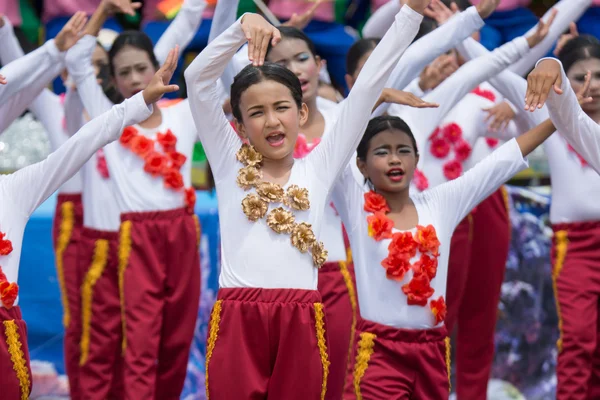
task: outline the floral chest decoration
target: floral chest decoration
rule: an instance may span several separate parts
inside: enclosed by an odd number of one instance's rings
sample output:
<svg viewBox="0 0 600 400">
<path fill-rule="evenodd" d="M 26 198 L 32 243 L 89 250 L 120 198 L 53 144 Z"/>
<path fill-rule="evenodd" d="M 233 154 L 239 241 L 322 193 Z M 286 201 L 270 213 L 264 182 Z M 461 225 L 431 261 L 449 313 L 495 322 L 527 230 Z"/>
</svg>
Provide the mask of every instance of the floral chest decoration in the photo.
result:
<svg viewBox="0 0 600 400">
<path fill-rule="evenodd" d="M 471 154 L 472 148 L 468 141 L 463 138 L 463 130 L 458 124 L 453 122 L 437 128 L 429 137 L 430 147 L 430 151 L 433 156 L 439 159 L 445 159 L 449 157 L 451 158 L 443 164 L 443 170 L 444 176 L 449 180 L 453 180 L 459 177 L 463 171 L 463 162 L 467 160 Z"/>
<path fill-rule="evenodd" d="M 0 265 L 0 299 L 3 305 L 7 309 L 11 309 L 15 302 L 18 295 L 19 289 L 18 284 L 14 282 L 9 282 L 7 278 L 2 269 L 1 263 Z M 9 255 L 13 250 L 12 242 L 10 240 L 6 239 L 6 235 L 0 231 L 0 262 L 3 256 Z"/>
<path fill-rule="evenodd" d="M 303 158 L 309 154 L 322 140 L 319 138 L 315 138 L 312 143 L 309 143 L 305 135 L 299 133 L 294 149 L 293 158 Z"/>
<path fill-rule="evenodd" d="M 177 138 L 170 129 L 163 133 L 158 133 L 156 141 L 140 134 L 136 128 L 131 126 L 125 128 L 119 140 L 120 144 L 135 154 L 144 161 L 144 171 L 154 177 L 163 179 L 165 187 L 171 190 L 182 192 L 184 203 L 189 212 L 193 212 L 196 199 L 195 189 L 192 187 L 185 188 L 183 178 L 180 169 L 185 164 L 187 157 L 176 150 Z M 158 142 L 160 150 L 156 150 L 156 144 Z"/>
<path fill-rule="evenodd" d="M 394 223 L 387 215 L 390 210 L 384 197 L 370 190 L 364 196 L 364 209 L 367 213 L 371 213 L 367 218 L 369 236 L 376 241 L 381 241 L 385 239 L 391 239 L 389 244 L 387 257 L 380 262 L 385 271 L 387 279 L 400 282 L 404 280 L 407 273 L 412 270 L 413 274 L 409 282 L 403 285 L 401 289 L 406 296 L 408 305 L 413 305 L 425 307 L 429 304 L 436 325 L 443 321 L 446 315 L 445 299 L 441 295 L 436 301 L 432 298 L 434 291 L 430 284 L 437 274 L 440 242 L 435 229 L 432 225 L 425 226 L 417 225 L 415 235 L 411 231 L 397 232 L 392 231 Z M 417 254 L 417 250 L 420 254 L 420 258 L 415 263 L 410 262 Z"/>
<path fill-rule="evenodd" d="M 311 252 L 314 266 L 320 268 L 325 262 L 327 258 L 327 253 L 322 242 L 317 241 L 310 224 L 303 222 L 297 223 L 293 211 L 305 211 L 310 209 L 309 194 L 308 190 L 292 184 L 285 191 L 279 184 L 262 181 L 263 175 L 261 170 L 262 160 L 262 155 L 251 146 L 247 144 L 243 144 L 236 154 L 236 159 L 244 165 L 238 172 L 237 183 L 245 192 L 254 189 L 254 193 L 248 193 L 242 201 L 242 209 L 248 220 L 255 222 L 266 217 L 266 225 L 278 234 L 290 234 L 290 243 L 302 253 Z M 270 204 L 280 205 L 267 213 Z"/>
</svg>

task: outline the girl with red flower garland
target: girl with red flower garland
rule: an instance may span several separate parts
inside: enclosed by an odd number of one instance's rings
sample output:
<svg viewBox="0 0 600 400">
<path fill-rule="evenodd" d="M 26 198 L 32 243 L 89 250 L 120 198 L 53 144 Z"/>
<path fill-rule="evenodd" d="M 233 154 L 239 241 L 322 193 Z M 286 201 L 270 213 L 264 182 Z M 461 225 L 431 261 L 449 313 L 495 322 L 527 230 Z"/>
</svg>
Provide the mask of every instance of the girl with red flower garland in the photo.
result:
<svg viewBox="0 0 600 400">
<path fill-rule="evenodd" d="M 176 66 L 176 57 L 174 51 L 169 57 L 169 61 L 158 73 L 146 90 L 129 99 L 88 123 L 54 152 L 43 161 L 26 167 L 12 174 L 0 176 L 0 267 L 0 317 L 2 334 L 0 336 L 0 386 L 2 390 L 2 397 L 8 399 L 20 399 L 29 398 L 32 378 L 29 363 L 26 326 L 22 319 L 18 301 L 18 287 L 19 261 L 25 227 L 29 218 L 36 208 L 77 172 L 90 157 L 100 148 L 117 139 L 125 126 L 144 120 L 153 112 L 150 106 L 164 94 L 175 89 L 163 83 L 163 78 L 170 78 Z M 7 73 L 10 80 L 11 74 Z"/>
<path fill-rule="evenodd" d="M 369 185 L 370 190 L 354 178 L 353 164 L 348 165 L 336 183 L 333 193 L 334 202 L 348 230 L 354 258 L 361 317 L 357 331 L 355 373 L 352 383 L 357 397 L 375 399 L 412 397 L 421 399 L 443 399 L 449 397 L 449 339 L 444 323 L 446 312 L 446 279 L 454 272 L 448 269 L 449 246 L 454 229 L 470 210 L 513 175 L 528 167 L 524 157 L 551 135 L 554 129 L 549 120 L 505 145 L 460 178 L 418 194 L 409 193 L 411 182 L 419 157 L 416 142 L 408 125 L 398 117 L 385 116 L 372 119 L 357 149 L 357 166 Z M 380 222 L 375 225 L 371 218 L 374 214 Z"/>
<path fill-rule="evenodd" d="M 86 208 L 84 239 L 80 259 L 89 285 L 82 285 L 83 316 L 88 316 L 83 327 L 81 364 L 82 372 L 81 386 L 84 398 L 127 397 L 162 398 L 181 391 L 185 377 L 189 347 L 192 340 L 199 300 L 200 282 L 198 244 L 199 224 L 194 214 L 195 192 L 191 185 L 191 157 L 196 138 L 195 129 L 190 124 L 191 115 L 186 100 L 167 107 L 155 107 L 152 116 L 140 124 L 124 128 L 120 141 L 102 149 L 111 178 L 102 180 L 91 161 L 84 169 L 84 201 Z M 109 53 L 110 68 L 119 94 L 127 98 L 143 89 L 156 69 L 166 45 L 186 45 L 199 25 L 205 4 L 204 0 L 187 0 L 178 15 L 155 47 L 156 57 L 148 37 L 140 33 L 125 32 L 116 39 Z M 111 102 L 101 91 L 91 72 L 91 53 L 97 34 L 105 19 L 114 12 L 117 1 L 103 0 L 86 29 L 87 35 L 67 58 L 67 65 L 86 109 L 94 117 L 110 106 Z M 99 258 L 105 261 L 100 279 L 93 281 L 95 267 Z M 146 295 L 153 299 L 153 314 L 142 310 Z M 176 329 L 170 321 L 174 313 L 183 314 Z M 157 358 L 172 369 L 167 373 L 155 365 Z M 159 353 L 161 349 L 175 346 L 182 350 Z M 154 279 L 140 279 L 150 274 Z M 111 387 L 111 382 L 117 382 L 117 387 Z M 125 360 L 119 356 L 124 350 Z M 127 342 L 129 349 L 122 348 Z M 148 378 L 138 379 L 141 374 Z"/>
</svg>

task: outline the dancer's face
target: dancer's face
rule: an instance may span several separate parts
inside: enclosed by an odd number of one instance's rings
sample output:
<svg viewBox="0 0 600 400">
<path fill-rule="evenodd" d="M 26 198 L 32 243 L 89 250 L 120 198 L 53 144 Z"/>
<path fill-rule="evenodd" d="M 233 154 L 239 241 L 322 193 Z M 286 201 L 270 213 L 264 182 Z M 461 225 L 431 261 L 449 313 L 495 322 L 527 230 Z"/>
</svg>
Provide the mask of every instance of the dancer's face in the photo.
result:
<svg viewBox="0 0 600 400">
<path fill-rule="evenodd" d="M 350 91 L 358 78 L 359 74 L 367 61 L 373 50 L 371 50 L 363 55 L 358 61 L 356 69 L 353 74 L 346 74 L 345 79 L 346 79 L 346 83 Z"/>
<path fill-rule="evenodd" d="M 365 178 L 370 180 L 376 191 L 384 193 L 396 193 L 408 189 L 414 173 L 419 158 L 416 152 L 409 135 L 402 131 L 394 129 L 388 129 L 377 134 L 371 138 L 366 155 L 366 160 L 358 159 L 357 163 L 358 167 Z"/>
<path fill-rule="evenodd" d="M 143 50 L 130 46 L 125 46 L 117 53 L 113 59 L 114 74 L 116 86 L 119 91 L 125 98 L 129 98 L 141 91 L 144 90 L 153 77 L 156 71 L 147 53 Z"/>
<path fill-rule="evenodd" d="M 278 82 L 271 80 L 264 80 L 249 87 L 243 92 L 240 98 L 240 112 L 242 117 L 241 121 L 236 120 L 236 127 L 240 135 L 248 140 L 263 156 L 272 160 L 282 160 L 292 154 L 299 131 L 306 121 L 308 116 L 308 109 L 304 102 L 299 109 L 288 87 Z"/>
<path fill-rule="evenodd" d="M 96 45 L 96 46 L 92 54 L 92 64 L 95 72 L 95 76 L 99 76 L 98 75 L 102 67 L 109 64 L 109 60 L 108 53 L 100 45 Z"/>
<path fill-rule="evenodd" d="M 600 111 L 600 59 L 596 58 L 591 58 L 589 59 L 579 60 L 571 66 L 567 74 L 572 87 L 575 92 L 579 92 L 582 88 L 584 84 L 587 71 L 591 71 L 591 79 L 589 91 L 589 95 L 594 99 L 591 103 L 585 104 L 582 107 L 586 113 L 594 113 Z"/>
<path fill-rule="evenodd" d="M 307 102 L 315 98 L 318 94 L 319 80 L 319 75 L 322 65 L 321 59 L 317 56 L 313 56 L 304 40 L 293 38 L 284 38 L 279 44 L 271 49 L 267 57 L 267 61 L 273 62 L 282 65 L 294 73 L 300 81 L 303 94 L 303 101 Z"/>
</svg>

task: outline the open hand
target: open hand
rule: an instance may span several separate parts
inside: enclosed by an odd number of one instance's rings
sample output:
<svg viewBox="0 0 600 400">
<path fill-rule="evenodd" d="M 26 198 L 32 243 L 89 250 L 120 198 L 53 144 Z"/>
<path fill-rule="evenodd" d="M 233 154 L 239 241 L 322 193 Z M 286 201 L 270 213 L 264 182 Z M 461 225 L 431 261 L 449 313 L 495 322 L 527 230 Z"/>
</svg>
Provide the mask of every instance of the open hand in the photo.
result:
<svg viewBox="0 0 600 400">
<path fill-rule="evenodd" d="M 491 132 L 501 132 L 505 130 L 508 126 L 510 122 L 514 119 L 515 113 L 511 106 L 506 102 L 504 101 L 494 106 L 489 108 L 485 108 L 482 110 L 488 113 L 484 121 L 487 123 L 489 122 L 488 129 Z"/>
<path fill-rule="evenodd" d="M 4 14 L 0 13 L 0 28 L 4 27 L 5 26 L 5 22 L 4 18 L 5 18 Z"/>
<path fill-rule="evenodd" d="M 531 36 L 527 37 L 527 40 L 530 48 L 533 48 L 545 39 L 549 32 L 550 27 L 555 19 L 558 12 L 555 8 L 551 13 L 547 21 L 545 22 L 541 19 L 538 24 L 535 32 Z"/>
<path fill-rule="evenodd" d="M 389 103 L 409 106 L 415 108 L 436 108 L 440 106 L 434 103 L 430 103 L 425 101 L 411 93 L 389 88 L 384 88 L 380 97 L 375 105 L 373 109 L 374 111 L 381 103 Z"/>
<path fill-rule="evenodd" d="M 406 3 L 411 9 L 423 15 L 425 10 L 429 5 L 431 1 L 432 0 L 408 0 Z"/>
<path fill-rule="evenodd" d="M 499 4 L 500 4 L 501 0 L 482 0 L 476 7 L 477 10 L 479 14 L 482 19 L 486 19 L 488 17 L 495 11 Z"/>
<path fill-rule="evenodd" d="M 257 14 L 246 14 L 242 20 L 242 28 L 248 41 L 248 55 L 249 59 L 253 64 L 255 66 L 263 65 L 267 50 L 270 42 L 274 46 L 281 41 L 281 36 L 279 30 L 269 23 L 261 16 Z"/>
<path fill-rule="evenodd" d="M 177 45 L 175 48 L 170 51 L 166 60 L 162 67 L 158 70 L 148 85 L 143 91 L 143 96 L 146 104 L 150 105 L 158 101 L 164 94 L 174 92 L 180 89 L 178 85 L 170 85 L 169 83 L 177 66 L 179 49 Z"/>
<path fill-rule="evenodd" d="M 579 104 L 582 106 L 586 104 L 590 103 L 594 100 L 593 99 L 589 94 L 590 85 L 591 81 L 591 71 L 587 71 L 584 84 L 580 91 L 576 93 Z"/>
<path fill-rule="evenodd" d="M 7 80 L 6 79 L 3 75 L 0 75 L 0 84 L 4 85 L 7 84 Z"/>
<path fill-rule="evenodd" d="M 105 11 L 110 15 L 121 13 L 132 16 L 135 16 L 136 10 L 140 8 L 142 4 L 141 2 L 133 2 L 130 0 L 103 0 L 102 5 Z"/>
<path fill-rule="evenodd" d="M 562 34 L 558 41 L 555 49 L 553 53 L 556 57 L 558 57 L 561 51 L 567 42 L 576 37 L 579 36 L 576 23 L 575 22 L 571 22 L 570 27 L 570 32 L 567 34 Z"/>
<path fill-rule="evenodd" d="M 300 30 L 303 30 L 313 18 L 316 11 L 323 1 L 330 1 L 328 0 L 316 0 L 312 6 L 304 13 L 300 15 L 293 13 L 289 20 L 282 24 L 282 26 L 286 26 L 293 27 Z"/>
<path fill-rule="evenodd" d="M 459 68 L 459 67 L 454 56 L 444 54 L 440 56 L 431 64 L 424 68 L 420 75 L 419 82 L 419 87 L 424 91 L 435 89 L 440 84 L 451 75 Z"/>
<path fill-rule="evenodd" d="M 544 105 L 551 89 L 554 88 L 554 91 L 559 95 L 563 93 L 561 88 L 562 82 L 561 65 L 555 60 L 551 59 L 547 59 L 540 62 L 536 68 L 528 75 L 527 79 L 528 83 L 525 101 L 525 110 L 535 111 L 536 107 L 539 109 Z"/>
<path fill-rule="evenodd" d="M 55 44 L 59 51 L 63 52 L 69 50 L 83 35 L 83 30 L 87 21 L 86 13 L 78 10 L 71 18 L 58 34 L 55 38 Z"/>
<path fill-rule="evenodd" d="M 456 13 L 460 12 L 458 7 L 453 1 L 451 4 L 449 9 L 441 0 L 432 0 L 428 8 L 424 10 L 424 15 L 436 21 L 440 26 L 446 22 Z"/>
</svg>

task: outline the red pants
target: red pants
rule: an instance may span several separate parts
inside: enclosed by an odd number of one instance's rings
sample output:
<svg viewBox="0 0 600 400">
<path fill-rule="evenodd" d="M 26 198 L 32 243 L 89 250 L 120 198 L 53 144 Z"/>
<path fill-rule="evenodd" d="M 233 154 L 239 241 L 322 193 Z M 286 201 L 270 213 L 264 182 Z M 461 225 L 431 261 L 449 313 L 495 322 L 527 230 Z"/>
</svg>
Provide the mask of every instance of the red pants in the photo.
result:
<svg viewBox="0 0 600 400">
<path fill-rule="evenodd" d="M 329 368 L 324 310 L 319 291 L 288 289 L 227 288 L 219 290 L 218 297 L 211 314 L 206 350 L 206 380 L 207 400 L 268 399 L 281 400 L 323 400 L 326 394 Z"/>
<path fill-rule="evenodd" d="M 71 400 L 80 400 L 79 371 L 81 324 L 81 307 L 80 288 L 83 278 L 83 271 L 79 269 L 78 252 L 79 244 L 83 222 L 83 208 L 80 194 L 73 195 L 59 194 L 53 224 L 53 238 L 55 253 L 55 261 L 61 293 L 61 298 L 64 312 L 63 317 L 63 324 L 65 328 L 64 347 L 65 367 L 69 380 Z"/>
<path fill-rule="evenodd" d="M 79 253 L 81 269 L 85 274 L 81 288 L 81 318 L 82 324 L 80 368 L 80 386 L 82 398 L 86 400 L 119 400 L 123 398 L 123 361 L 121 352 L 122 330 L 118 277 L 118 232 L 104 232 L 83 227 L 81 237 Z"/>
<path fill-rule="evenodd" d="M 354 388 L 356 399 L 375 400 L 406 400 L 410 399 L 421 400 L 447 400 L 449 396 L 450 354 L 450 343 L 445 327 L 428 330 L 403 330 L 360 319 L 357 330 L 356 355 L 353 380 L 346 383 Z"/>
<path fill-rule="evenodd" d="M 188 213 L 184 208 L 166 211 L 123 214 L 120 231 L 119 256 L 119 277 L 124 335 L 123 347 L 125 358 L 124 374 L 125 390 L 125 399 L 164 400 L 179 399 L 185 381 L 188 359 L 198 313 L 200 290 L 200 266 L 199 253 L 200 227 L 197 217 Z"/>
<path fill-rule="evenodd" d="M 567 399 L 571 400 L 600 398 L 600 320 L 598 316 L 600 299 L 600 222 L 575 223 L 554 225 L 554 245 L 552 253 L 554 287 L 558 313 L 560 338 L 558 342 L 557 387 L 557 399 Z"/>
<path fill-rule="evenodd" d="M 31 392 L 32 382 L 29 353 L 27 342 L 27 330 L 25 322 L 22 319 L 20 308 L 17 305 L 9 310 L 0 306 L 0 388 L 2 400 L 28 400 Z"/>
</svg>

